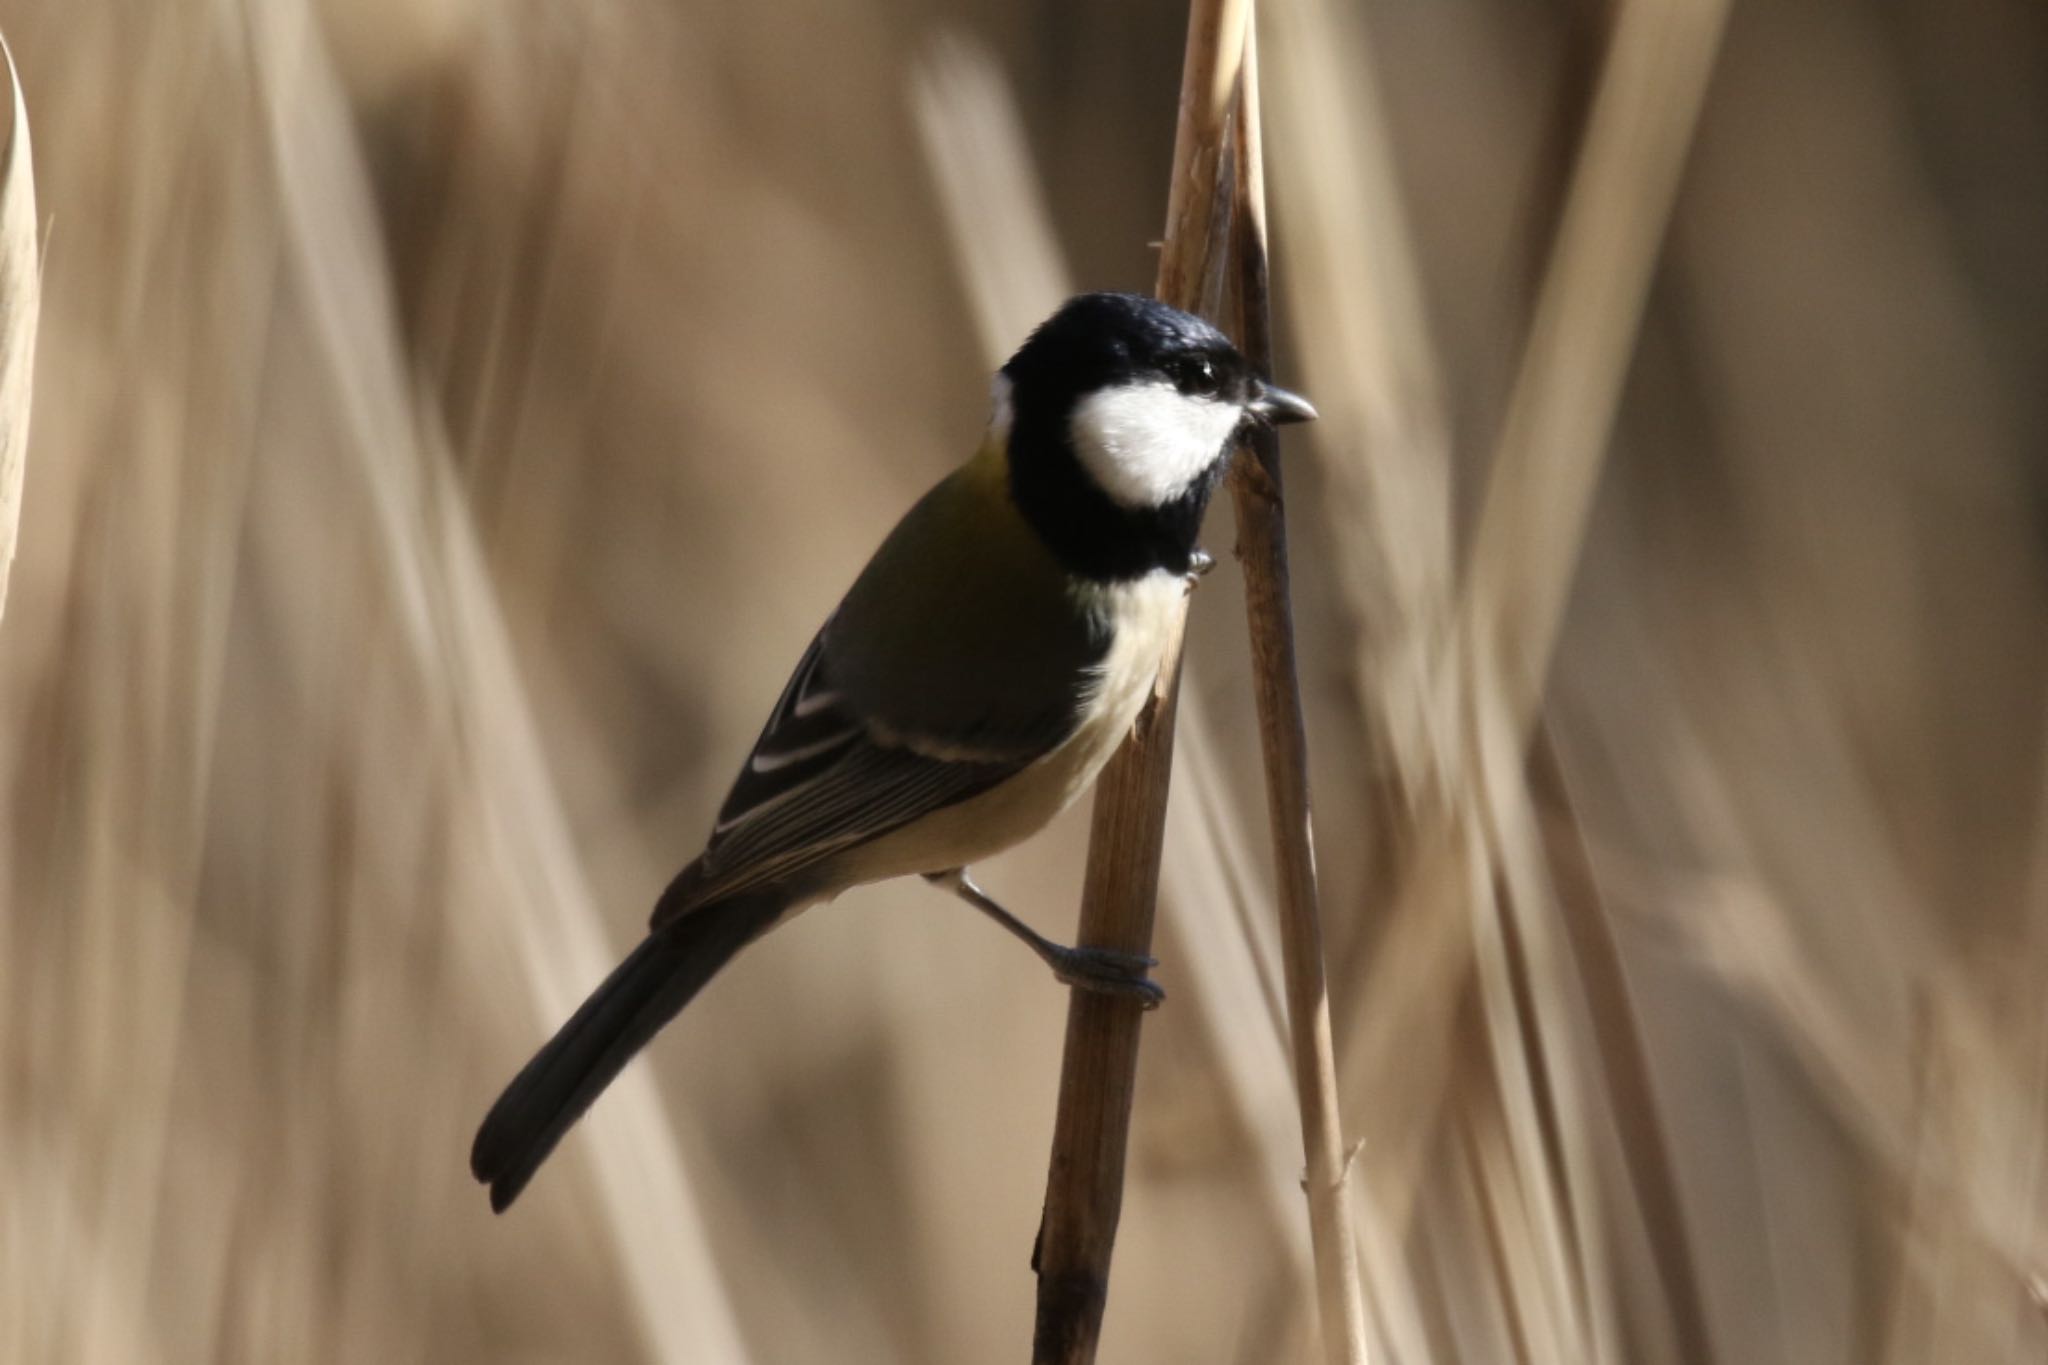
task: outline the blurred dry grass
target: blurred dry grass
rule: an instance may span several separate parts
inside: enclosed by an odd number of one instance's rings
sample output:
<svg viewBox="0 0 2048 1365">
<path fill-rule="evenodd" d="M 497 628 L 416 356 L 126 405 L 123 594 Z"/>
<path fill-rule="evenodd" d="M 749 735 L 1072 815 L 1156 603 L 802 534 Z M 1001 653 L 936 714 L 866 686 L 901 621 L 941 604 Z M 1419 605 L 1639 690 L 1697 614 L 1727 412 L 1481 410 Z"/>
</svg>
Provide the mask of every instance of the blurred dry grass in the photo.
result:
<svg viewBox="0 0 2048 1365">
<path fill-rule="evenodd" d="M 7 131 L 0 143 L 0 613 L 4 606 L 18 531 L 32 397 L 36 331 L 40 317 L 41 270 L 30 130 L 11 56 L 0 41 L 0 54 L 7 68 Z"/>
<path fill-rule="evenodd" d="M 974 439 L 989 359 L 1065 285 L 1141 286 L 1161 209 L 1182 19 L 1178 4 L 716 6 L 6 0 L 50 233 L 27 502 L 0 649 L 0 1360 L 990 1360 L 1022 1355 L 1063 1001 L 1000 937 L 916 887 L 865 891 L 752 950 L 597 1111 L 512 1218 L 494 1222 L 461 1167 L 471 1127 L 496 1087 L 640 923 L 650 894 L 696 840 L 783 669 L 895 511 Z M 1517 853 L 1494 949 L 1474 941 L 1497 863 L 1424 836 L 1468 799 L 1464 726 L 1440 667 L 1556 217 L 1597 61 L 1603 7 L 1267 1 L 1269 140 L 1292 375 L 1327 414 L 1290 484 L 1343 1081 L 1379 1360 L 2021 1363 L 2048 1353 L 2048 484 L 2048 12 L 2027 0 L 1735 4 L 1630 363 L 1601 484 L 1558 635 L 1535 770 L 1494 837 Z M 1105 1360 L 1306 1360 L 1311 1321 L 1241 629 L 1227 573 L 1197 599 L 1163 916 L 1168 1008 L 1151 1021 Z M 1043 928 L 1066 932 L 1084 819 L 989 871 Z"/>
</svg>

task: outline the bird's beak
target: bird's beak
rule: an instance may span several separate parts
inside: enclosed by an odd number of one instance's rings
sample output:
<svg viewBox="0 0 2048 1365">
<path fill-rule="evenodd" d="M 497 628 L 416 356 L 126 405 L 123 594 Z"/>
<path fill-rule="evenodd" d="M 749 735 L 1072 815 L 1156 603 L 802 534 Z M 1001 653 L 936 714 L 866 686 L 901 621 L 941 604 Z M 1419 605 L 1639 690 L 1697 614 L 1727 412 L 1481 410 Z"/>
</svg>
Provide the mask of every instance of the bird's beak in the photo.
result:
<svg viewBox="0 0 2048 1365">
<path fill-rule="evenodd" d="M 1261 383 L 1255 396 L 1247 406 L 1248 411 L 1272 426 L 1317 420 L 1317 410 L 1304 398 L 1297 394 L 1270 384 Z"/>
</svg>

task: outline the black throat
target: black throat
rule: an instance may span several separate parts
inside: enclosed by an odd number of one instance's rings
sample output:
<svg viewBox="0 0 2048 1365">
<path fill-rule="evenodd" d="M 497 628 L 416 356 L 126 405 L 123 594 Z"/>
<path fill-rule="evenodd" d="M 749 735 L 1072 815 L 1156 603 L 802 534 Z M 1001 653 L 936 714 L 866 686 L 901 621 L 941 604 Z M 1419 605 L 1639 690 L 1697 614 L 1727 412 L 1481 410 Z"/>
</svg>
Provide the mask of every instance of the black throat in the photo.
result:
<svg viewBox="0 0 2048 1365">
<path fill-rule="evenodd" d="M 1061 416 L 1041 412 L 1031 416 L 1019 410 L 1009 436 L 1008 463 L 1011 494 L 1027 522 L 1071 574 L 1099 582 L 1131 581 L 1154 571 L 1188 573 L 1208 503 L 1228 463 L 1229 448 L 1177 498 L 1160 506 L 1138 509 L 1121 506 L 1106 494 L 1084 470 Z"/>
</svg>

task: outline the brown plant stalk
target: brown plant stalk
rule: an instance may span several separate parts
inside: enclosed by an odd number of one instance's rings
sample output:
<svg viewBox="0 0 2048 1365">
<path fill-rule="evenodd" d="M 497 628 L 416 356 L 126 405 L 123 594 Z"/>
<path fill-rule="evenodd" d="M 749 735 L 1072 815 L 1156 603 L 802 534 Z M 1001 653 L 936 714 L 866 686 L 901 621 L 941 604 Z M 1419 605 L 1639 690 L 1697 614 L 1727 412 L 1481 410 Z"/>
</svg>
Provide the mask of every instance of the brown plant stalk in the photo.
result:
<svg viewBox="0 0 2048 1365">
<path fill-rule="evenodd" d="M 1367 1353 L 1357 1245 L 1345 1191 L 1346 1162 L 1341 1132 L 1314 851 L 1306 732 L 1302 711 L 1290 592 L 1288 549 L 1277 436 L 1271 428 L 1255 428 L 1233 465 L 1230 483 L 1238 526 L 1237 557 L 1243 572 L 1255 695 L 1277 875 L 1283 973 L 1306 1161 L 1306 1185 L 1324 1358 L 1333 1365 L 1361 1365 Z M 1255 33 L 1248 33 L 1235 129 L 1233 281 L 1244 353 L 1261 375 L 1271 376 L 1272 362 L 1271 313 Z"/>
<path fill-rule="evenodd" d="M 1264 432 L 1236 467 L 1232 483 L 1238 506 L 1262 737 L 1281 890 L 1282 938 L 1308 1173 L 1311 1231 L 1326 1357 L 1335 1363 L 1365 1360 L 1365 1336 L 1356 1249 L 1346 1204 L 1309 814 L 1306 754 L 1288 599 L 1285 534 L 1274 439 Z M 1197 5 L 1192 12 L 1168 234 L 1157 292 L 1169 303 L 1215 315 L 1227 289 L 1237 309 L 1239 342 L 1260 371 L 1270 373 L 1271 349 L 1263 180 L 1249 5 Z M 1036 1360 L 1089 1361 L 1099 1333 L 1118 1213 L 1136 1059 L 1138 1014 L 1122 1003 L 1078 994 L 1071 1007 L 1059 1113 L 1038 1262 L 1040 1289 Z M 1130 952 L 1149 951 L 1163 840 L 1178 662 L 1177 647 L 1145 716 L 1099 788 L 1079 938 Z"/>
<path fill-rule="evenodd" d="M 1041 1365 L 1081 1365 L 1095 1359 L 1120 1208 L 1142 1012 L 1136 1003 L 1076 990 L 1071 999 L 1045 1205 L 1034 1263 L 1039 1282 L 1033 1360 Z M 1157 297 L 1177 307 L 1214 315 L 1217 291 L 1212 285 L 1230 243 L 1225 167 L 1230 113 L 1244 56 L 1250 0 L 1191 0 L 1165 237 L 1156 285 Z M 1077 941 L 1137 955 L 1150 952 L 1166 814 L 1180 654 L 1178 639 L 1169 648 L 1150 703 L 1098 782 Z"/>
</svg>

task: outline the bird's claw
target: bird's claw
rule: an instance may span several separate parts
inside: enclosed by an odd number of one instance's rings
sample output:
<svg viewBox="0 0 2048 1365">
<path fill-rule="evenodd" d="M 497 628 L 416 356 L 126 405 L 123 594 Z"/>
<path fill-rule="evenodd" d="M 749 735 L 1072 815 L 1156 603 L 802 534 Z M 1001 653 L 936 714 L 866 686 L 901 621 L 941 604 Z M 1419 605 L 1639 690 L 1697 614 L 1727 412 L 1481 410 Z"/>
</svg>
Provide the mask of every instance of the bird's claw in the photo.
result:
<svg viewBox="0 0 2048 1365">
<path fill-rule="evenodd" d="M 1071 987 L 1135 1000 L 1144 1010 L 1156 1009 L 1166 999 L 1163 989 L 1145 975 L 1156 964 L 1156 958 L 1093 947 L 1070 947 L 1061 949 L 1050 961 L 1056 978 Z"/>
<path fill-rule="evenodd" d="M 1198 548 L 1191 552 L 1184 577 L 1188 590 L 1192 591 L 1200 579 L 1214 568 L 1215 560 L 1209 553 Z"/>
</svg>

